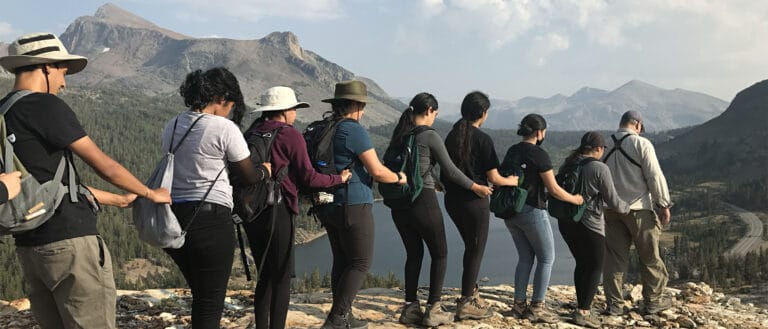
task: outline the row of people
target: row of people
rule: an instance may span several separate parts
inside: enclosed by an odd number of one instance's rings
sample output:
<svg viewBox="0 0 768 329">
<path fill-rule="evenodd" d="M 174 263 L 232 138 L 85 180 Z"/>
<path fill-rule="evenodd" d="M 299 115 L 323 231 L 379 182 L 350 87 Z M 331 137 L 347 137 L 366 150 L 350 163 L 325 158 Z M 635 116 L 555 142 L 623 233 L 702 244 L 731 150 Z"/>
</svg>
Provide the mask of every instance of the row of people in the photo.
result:
<svg viewBox="0 0 768 329">
<path fill-rule="evenodd" d="M 369 269 L 373 253 L 372 181 L 406 184 L 405 173 L 391 171 L 380 162 L 365 128 L 359 124 L 369 100 L 365 85 L 357 80 L 337 84 L 334 97 L 326 100 L 337 118 L 348 118 L 338 126 L 333 142 L 338 175 L 319 174 L 311 167 L 302 135 L 292 126 L 298 109 L 310 106 L 297 100 L 291 88 L 277 87 L 265 91 L 259 108 L 249 114 L 261 116 L 245 133 L 262 132 L 282 127 L 272 149 L 272 163 L 251 164 L 248 149 L 235 121 L 243 116 L 244 102 L 236 77 L 223 67 L 189 73 L 179 90 L 188 109 L 166 123 L 162 139 L 163 149 L 179 148 L 172 191 L 148 189 L 119 164 L 101 152 L 85 133 L 70 108 L 55 95 L 65 86 L 64 76 L 84 69 L 86 58 L 69 54 L 54 34 L 24 35 L 9 46 L 9 55 L 0 59 L 1 66 L 17 75 L 13 91 L 25 89 L 37 92 L 11 108 L 6 117 L 10 132 L 15 135 L 20 160 L 25 163 L 44 163 L 29 170 L 40 180 L 50 179 L 59 159 L 73 151 L 110 183 L 130 193 L 119 195 L 90 188 L 102 204 L 126 207 L 139 195 L 160 203 L 173 202 L 172 208 L 182 224 L 196 218 L 181 249 L 165 249 L 179 267 L 193 292 L 192 319 L 194 328 L 218 328 L 234 252 L 234 231 L 231 224 L 232 190 L 227 175 L 221 175 L 228 163 L 252 184 L 287 166 L 288 172 L 282 191 L 285 202 L 245 226 L 254 259 L 266 258 L 258 279 L 254 301 L 257 328 L 284 328 L 293 271 L 294 219 L 298 212 L 298 188 L 303 187 L 323 188 L 346 184 L 346 188 L 334 190 L 334 202 L 318 209 L 318 216 L 327 231 L 333 254 L 332 281 L 333 304 L 323 328 L 365 328 L 367 324 L 351 315 L 351 305 Z M 621 187 L 616 198 L 604 164 L 595 162 L 590 186 L 582 196 L 566 193 L 555 182 L 550 159 L 539 146 L 546 136 L 546 121 L 539 115 L 528 115 L 520 124 L 521 143 L 511 146 L 527 153 L 526 188 L 531 192 L 522 213 L 506 221 L 520 256 L 515 275 L 515 310 L 519 315 L 546 322 L 553 317 L 543 306 L 554 254 L 553 238 L 546 210 L 546 189 L 550 196 L 575 204 L 587 201 L 588 219 L 581 224 L 564 235 L 577 260 L 576 283 L 583 322 L 596 289 L 600 264 L 594 260 L 601 243 L 603 199 L 608 201 L 613 213 L 627 228 L 616 227 L 606 231 L 627 236 L 607 252 L 618 257 L 606 275 L 619 287 L 630 243 L 643 244 L 649 263 L 658 244 L 658 232 L 648 233 L 649 204 L 663 208 L 662 223 L 669 219 L 667 185 L 652 190 L 652 196 L 630 197 L 635 214 L 619 201 L 627 194 L 638 194 L 642 187 Z M 95 230 L 95 216 L 84 204 L 63 202 L 59 213 L 38 229 L 14 236 L 34 314 L 44 329 L 75 326 L 114 328 L 114 283 L 108 251 Z M 462 116 L 444 141 L 435 131 L 419 135 L 417 140 L 424 152 L 420 168 L 425 174 L 435 162 L 440 165 L 447 212 L 458 228 L 465 245 L 461 293 L 456 318 L 486 318 L 491 312 L 479 296 L 476 282 L 488 234 L 490 185 L 517 185 L 517 177 L 502 177 L 498 171 L 499 163 L 491 138 L 479 129 L 487 117 L 490 103 L 486 95 L 473 91 L 462 102 Z M 447 251 L 442 215 L 436 200 L 437 180 L 426 174 L 424 191 L 410 207 L 392 208 L 392 216 L 408 254 L 405 269 L 405 303 L 400 322 L 437 325 L 451 321 L 454 315 L 442 310 L 440 303 Z M 398 144 L 405 133 L 418 126 L 432 126 L 438 111 L 437 99 L 426 92 L 415 96 L 397 124 L 390 146 Z M 633 153 L 649 168 L 638 175 L 624 165 L 633 155 L 612 158 L 624 178 L 652 177 L 654 183 L 664 182 L 649 142 L 638 135 L 629 143 L 644 147 Z M 425 242 L 431 255 L 430 294 L 423 314 L 416 293 Z M 601 157 L 606 145 L 599 134 L 590 133 L 570 158 Z M 645 300 L 660 306 L 660 290 L 666 282 L 662 262 Z M 63 243 L 70 251 L 59 256 L 81 258 L 75 265 L 61 266 L 60 260 L 45 257 L 49 249 L 61 248 Z M 525 288 L 535 259 L 537 264 L 532 301 L 527 305 Z M 629 135 L 643 122 L 635 112 L 622 129 Z M 90 300 L 89 307 L 71 307 L 74 300 Z M 608 308 L 613 312 L 620 298 L 612 294 Z M 275 211 L 277 221 L 264 220 Z"/>
</svg>

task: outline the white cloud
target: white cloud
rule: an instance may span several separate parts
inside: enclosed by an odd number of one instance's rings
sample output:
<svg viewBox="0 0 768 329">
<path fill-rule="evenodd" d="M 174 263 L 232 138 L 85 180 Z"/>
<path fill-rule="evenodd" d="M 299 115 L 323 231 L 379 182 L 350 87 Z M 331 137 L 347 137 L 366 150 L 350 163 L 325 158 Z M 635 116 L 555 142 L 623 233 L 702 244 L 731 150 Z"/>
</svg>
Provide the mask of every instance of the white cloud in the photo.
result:
<svg viewBox="0 0 768 329">
<path fill-rule="evenodd" d="M 201 13 L 214 13 L 248 21 L 256 21 L 266 17 L 274 17 L 292 19 L 315 20 L 326 20 L 339 18 L 344 16 L 343 7 L 340 0 L 313 0 L 309 1 L 297 0 L 281 0 L 277 1 L 265 0 L 219 0 L 215 1 L 203 0 L 156 0 L 158 1 L 176 4 L 180 6 L 182 13 L 178 13 L 177 16 L 183 17 L 194 11 L 196 17 Z"/>
<path fill-rule="evenodd" d="M 11 24 L 6 22 L 0 22 L 0 41 L 3 41 L 10 42 L 16 38 L 21 34 L 20 30 L 13 28 Z"/>
<path fill-rule="evenodd" d="M 542 66 L 546 64 L 547 58 L 549 55 L 557 51 L 567 50 L 570 46 L 570 42 L 567 37 L 556 33 L 549 33 L 542 36 L 536 36 L 534 39 L 534 44 L 530 50 L 530 54 L 537 66 Z"/>
</svg>

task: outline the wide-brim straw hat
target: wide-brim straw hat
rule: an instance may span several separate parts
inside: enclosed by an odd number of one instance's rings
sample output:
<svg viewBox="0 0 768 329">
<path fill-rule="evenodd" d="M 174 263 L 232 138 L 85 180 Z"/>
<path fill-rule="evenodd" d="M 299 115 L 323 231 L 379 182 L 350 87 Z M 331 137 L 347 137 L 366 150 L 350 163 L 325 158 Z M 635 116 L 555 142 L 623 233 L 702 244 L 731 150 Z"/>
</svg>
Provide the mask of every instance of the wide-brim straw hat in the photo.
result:
<svg viewBox="0 0 768 329">
<path fill-rule="evenodd" d="M 58 63 L 67 67 L 67 74 L 74 74 L 83 70 L 87 64 L 87 58 L 82 56 L 74 55 L 70 54 L 56 35 L 49 33 L 32 33 L 20 37 L 8 46 L 8 55 L 0 58 L 0 65 L 6 70 L 12 73 L 18 68 L 27 66 L 54 63 Z"/>
<path fill-rule="evenodd" d="M 261 95 L 260 102 L 261 106 L 251 111 L 252 112 L 257 112 L 272 111 L 285 110 L 295 108 L 306 108 L 310 107 L 310 104 L 306 102 L 301 102 L 297 100 L 294 90 L 288 87 L 281 86 L 277 86 L 268 89 Z"/>
<path fill-rule="evenodd" d="M 322 100 L 322 102 L 331 103 L 338 100 L 350 100 L 359 102 L 364 103 L 369 103 L 367 92 L 367 87 L 363 82 L 355 80 L 338 82 L 335 86 L 334 98 L 326 99 Z"/>
</svg>

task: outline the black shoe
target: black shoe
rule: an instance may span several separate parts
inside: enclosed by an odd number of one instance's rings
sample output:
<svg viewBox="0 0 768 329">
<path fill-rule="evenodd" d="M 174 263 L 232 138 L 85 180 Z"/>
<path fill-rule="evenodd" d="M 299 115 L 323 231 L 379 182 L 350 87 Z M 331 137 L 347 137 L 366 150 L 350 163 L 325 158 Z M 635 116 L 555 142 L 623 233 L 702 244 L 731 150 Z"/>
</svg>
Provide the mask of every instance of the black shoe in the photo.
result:
<svg viewBox="0 0 768 329">
<path fill-rule="evenodd" d="M 616 316 L 620 316 L 624 315 L 624 310 L 623 306 L 608 302 L 606 306 L 606 308 L 603 313 L 605 315 Z"/>
<path fill-rule="evenodd" d="M 330 313 L 326 319 L 321 329 L 349 329 L 349 327 L 346 316 Z"/>
</svg>

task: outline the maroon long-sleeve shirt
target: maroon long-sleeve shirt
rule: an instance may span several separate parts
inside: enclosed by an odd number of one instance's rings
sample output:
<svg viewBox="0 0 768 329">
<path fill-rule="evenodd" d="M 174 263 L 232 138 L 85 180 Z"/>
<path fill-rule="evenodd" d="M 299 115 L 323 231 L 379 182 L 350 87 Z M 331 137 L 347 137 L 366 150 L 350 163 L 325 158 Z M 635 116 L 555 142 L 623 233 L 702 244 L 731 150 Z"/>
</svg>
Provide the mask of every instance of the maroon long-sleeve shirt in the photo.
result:
<svg viewBox="0 0 768 329">
<path fill-rule="evenodd" d="M 272 172 L 274 176 L 281 168 L 288 166 L 288 173 L 282 182 L 282 192 L 283 198 L 289 208 L 294 214 L 298 214 L 298 186 L 317 188 L 331 187 L 342 183 L 340 175 L 331 175 L 318 173 L 312 166 L 307 151 L 305 140 L 299 131 L 286 123 L 268 120 L 262 124 L 252 127 L 253 131 L 260 132 L 265 132 L 273 130 L 281 126 L 285 126 L 275 138 L 271 153 L 272 159 Z"/>
</svg>

